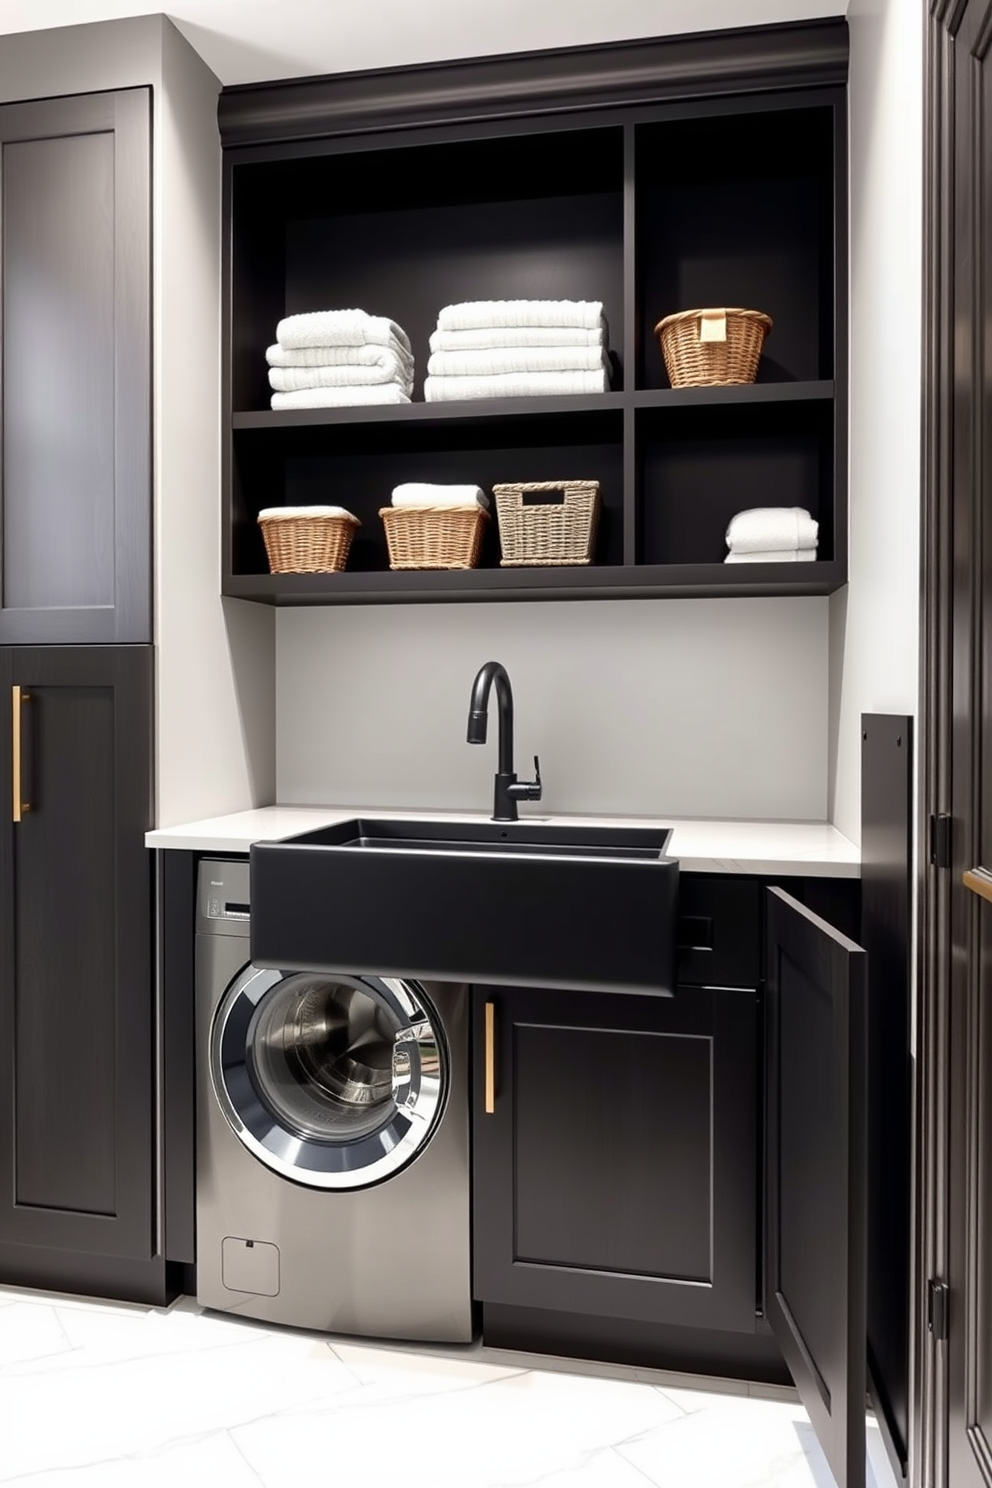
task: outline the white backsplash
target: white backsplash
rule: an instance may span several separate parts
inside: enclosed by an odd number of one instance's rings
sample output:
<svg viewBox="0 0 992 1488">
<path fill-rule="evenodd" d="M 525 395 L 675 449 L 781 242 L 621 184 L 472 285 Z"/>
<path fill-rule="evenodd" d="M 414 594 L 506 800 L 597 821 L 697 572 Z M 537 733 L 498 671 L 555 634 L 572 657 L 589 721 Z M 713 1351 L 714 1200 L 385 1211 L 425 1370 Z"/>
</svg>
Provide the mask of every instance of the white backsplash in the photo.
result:
<svg viewBox="0 0 992 1488">
<path fill-rule="evenodd" d="M 510 672 L 515 701 L 515 768 L 526 779 L 539 752 L 545 789 L 542 806 L 551 811 L 823 820 L 826 816 L 828 716 L 828 603 L 824 598 L 366 606 L 279 611 L 276 622 L 277 798 L 286 804 L 327 803 L 419 809 L 475 809 L 489 805 L 496 762 L 496 698 L 492 699 L 488 744 L 470 748 L 465 740 L 469 696 L 474 673 L 485 660 L 500 660 Z"/>
</svg>

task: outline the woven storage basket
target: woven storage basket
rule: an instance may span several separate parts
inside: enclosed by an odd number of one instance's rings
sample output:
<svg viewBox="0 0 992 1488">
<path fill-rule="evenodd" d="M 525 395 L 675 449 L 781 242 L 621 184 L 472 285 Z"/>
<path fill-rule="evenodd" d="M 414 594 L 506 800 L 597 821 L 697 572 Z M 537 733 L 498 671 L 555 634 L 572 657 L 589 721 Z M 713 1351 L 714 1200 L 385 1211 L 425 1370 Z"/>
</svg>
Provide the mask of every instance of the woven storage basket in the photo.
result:
<svg viewBox="0 0 992 1488">
<path fill-rule="evenodd" d="M 599 483 L 595 481 L 551 481 L 544 482 L 496 484 L 493 488 L 497 509 L 502 553 L 501 566 L 590 565 L 599 513 Z M 561 502 L 528 504 L 525 499 L 527 493 L 561 493 Z"/>
<path fill-rule="evenodd" d="M 745 384 L 754 382 L 765 336 L 770 332 L 773 323 L 770 317 L 759 311 L 735 308 L 711 308 L 686 311 L 665 317 L 655 328 L 672 387 Z"/>
<path fill-rule="evenodd" d="M 385 507 L 379 510 L 386 531 L 390 569 L 469 569 L 477 566 L 483 533 L 489 515 L 481 506 L 475 504 L 464 507 Z"/>
<path fill-rule="evenodd" d="M 309 507 L 265 509 L 258 514 L 258 522 L 262 530 L 271 572 L 276 573 L 303 572 L 333 572 L 344 570 L 355 529 L 361 525 L 357 518 L 340 508 L 315 506 Z"/>
</svg>

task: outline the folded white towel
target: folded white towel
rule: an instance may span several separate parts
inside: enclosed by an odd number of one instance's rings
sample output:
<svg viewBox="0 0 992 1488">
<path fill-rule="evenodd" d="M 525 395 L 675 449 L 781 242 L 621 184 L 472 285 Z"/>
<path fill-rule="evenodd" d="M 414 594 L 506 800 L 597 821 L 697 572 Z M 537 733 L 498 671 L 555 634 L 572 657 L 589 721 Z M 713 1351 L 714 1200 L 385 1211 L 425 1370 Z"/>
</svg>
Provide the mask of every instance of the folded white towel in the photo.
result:
<svg viewBox="0 0 992 1488">
<path fill-rule="evenodd" d="M 395 383 L 333 388 L 323 387 L 283 393 L 276 392 L 271 395 L 271 408 L 277 411 L 331 407 L 410 403 L 410 397 Z"/>
<path fill-rule="evenodd" d="M 534 348 L 521 348 L 436 352 L 431 355 L 428 362 L 428 373 L 433 376 L 487 375 L 517 372 L 578 371 L 582 370 L 595 371 L 602 369 L 609 373 L 609 365 L 601 348 L 594 347 Z"/>
<path fill-rule="evenodd" d="M 441 308 L 436 325 L 439 331 L 464 330 L 491 327 L 518 327 L 531 326 L 554 327 L 580 327 L 593 330 L 599 330 L 604 324 L 603 303 L 560 300 L 506 300 L 501 301 L 463 302 Z"/>
<path fill-rule="evenodd" d="M 723 561 L 728 564 L 742 564 L 796 562 L 811 562 L 816 560 L 817 554 L 815 548 L 803 549 L 738 552 L 732 550 Z"/>
<path fill-rule="evenodd" d="M 457 376 L 427 377 L 424 386 L 425 402 L 453 401 L 499 397 L 599 393 L 607 391 L 608 385 L 605 370 L 595 371 L 509 373 L 486 376 Z"/>
<path fill-rule="evenodd" d="M 517 347 L 605 347 L 608 339 L 606 323 L 604 318 L 596 329 L 565 326 L 492 326 L 466 330 L 436 330 L 429 335 L 430 352 L 477 350 Z"/>
<path fill-rule="evenodd" d="M 337 506 L 311 505 L 307 506 L 266 508 L 259 511 L 257 520 L 268 519 L 278 519 L 302 517 L 345 517 L 358 524 L 358 519 L 345 508 Z"/>
<path fill-rule="evenodd" d="M 469 485 L 418 483 L 403 483 L 392 490 L 392 505 L 399 508 L 448 507 L 476 506 L 489 507 L 489 497 L 477 486 Z"/>
<path fill-rule="evenodd" d="M 292 392 L 310 388 L 367 386 L 396 382 L 409 396 L 413 390 L 413 376 L 393 357 L 391 362 L 377 366 L 327 366 L 308 368 L 270 368 L 268 375 L 270 386 L 277 392 Z"/>
<path fill-rule="evenodd" d="M 398 340 L 407 352 L 411 351 L 409 340 L 405 332 L 393 321 L 383 317 L 372 316 L 359 309 L 306 312 L 279 320 L 276 333 L 277 340 L 284 348 L 307 348 L 319 346 L 343 346 L 372 344 L 388 346 L 393 339 Z"/>
<path fill-rule="evenodd" d="M 782 550 L 815 548 L 818 537 L 818 523 L 811 518 L 809 511 L 803 508 L 766 507 L 744 510 L 733 517 L 726 531 L 726 540 L 729 548 L 736 553 L 763 552 Z"/>
<path fill-rule="evenodd" d="M 398 361 L 412 374 L 414 366 L 414 358 L 401 342 L 393 338 L 388 346 L 376 344 L 353 346 L 317 346 L 302 348 L 284 348 L 277 343 L 267 348 L 266 359 L 269 366 L 279 368 L 310 368 L 347 365 L 372 367 L 382 364 L 386 358 Z"/>
</svg>

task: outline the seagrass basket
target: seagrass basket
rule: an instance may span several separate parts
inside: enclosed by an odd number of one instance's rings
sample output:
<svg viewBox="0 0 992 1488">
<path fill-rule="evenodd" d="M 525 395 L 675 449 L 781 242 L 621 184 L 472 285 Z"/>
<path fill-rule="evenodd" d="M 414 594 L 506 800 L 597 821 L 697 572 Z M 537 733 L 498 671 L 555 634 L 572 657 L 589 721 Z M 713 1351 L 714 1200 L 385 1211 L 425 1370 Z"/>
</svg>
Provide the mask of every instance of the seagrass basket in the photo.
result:
<svg viewBox="0 0 992 1488">
<path fill-rule="evenodd" d="M 354 532 L 361 524 L 355 516 L 340 507 L 310 506 L 263 509 L 257 519 L 262 531 L 271 572 L 276 573 L 303 572 L 336 572 L 345 568 Z"/>
<path fill-rule="evenodd" d="M 747 384 L 755 381 L 765 336 L 770 332 L 773 322 L 768 315 L 755 310 L 718 307 L 685 311 L 665 317 L 655 327 L 672 387 Z"/>
<path fill-rule="evenodd" d="M 591 563 L 599 512 L 599 483 L 595 481 L 551 481 L 495 484 L 493 488 L 496 503 L 502 552 L 501 566 L 536 566 L 587 565 Z M 528 497 L 547 496 L 555 492 L 561 499 L 529 501 Z"/>
<path fill-rule="evenodd" d="M 386 531 L 390 569 L 454 570 L 476 568 L 488 513 L 478 504 L 461 507 L 383 507 L 379 513 Z"/>
</svg>

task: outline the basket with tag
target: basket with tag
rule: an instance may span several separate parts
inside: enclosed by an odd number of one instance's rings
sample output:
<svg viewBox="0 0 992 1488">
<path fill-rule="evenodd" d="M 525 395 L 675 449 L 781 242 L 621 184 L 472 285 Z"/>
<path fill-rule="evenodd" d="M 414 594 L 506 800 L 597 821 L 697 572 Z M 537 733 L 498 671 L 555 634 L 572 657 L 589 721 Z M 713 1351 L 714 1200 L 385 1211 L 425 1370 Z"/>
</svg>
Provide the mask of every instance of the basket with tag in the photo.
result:
<svg viewBox="0 0 992 1488">
<path fill-rule="evenodd" d="M 772 318 L 756 310 L 717 307 L 684 311 L 664 317 L 655 327 L 672 387 L 731 385 L 753 383 L 756 377 L 764 340 L 772 328 Z"/>
</svg>

